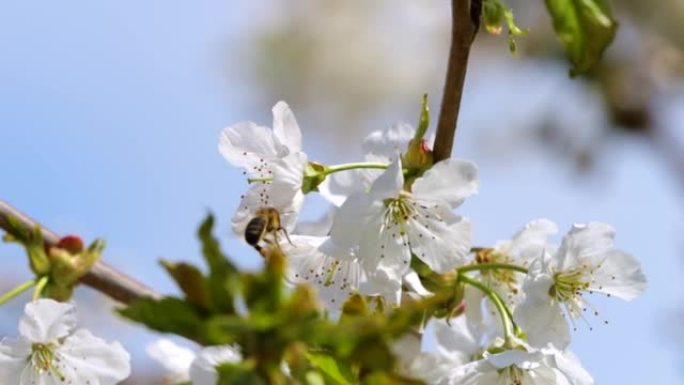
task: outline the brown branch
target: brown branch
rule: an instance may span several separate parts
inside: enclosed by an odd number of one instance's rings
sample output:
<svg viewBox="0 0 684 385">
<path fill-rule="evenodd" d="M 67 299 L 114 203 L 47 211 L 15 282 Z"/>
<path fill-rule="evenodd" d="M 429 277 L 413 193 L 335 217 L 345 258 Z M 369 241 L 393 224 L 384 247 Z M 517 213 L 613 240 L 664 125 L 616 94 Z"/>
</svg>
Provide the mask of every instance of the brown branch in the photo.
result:
<svg viewBox="0 0 684 385">
<path fill-rule="evenodd" d="M 457 123 L 470 49 L 479 25 L 481 10 L 481 0 L 452 0 L 452 33 L 446 78 L 441 106 L 438 120 L 436 136 L 433 153 L 435 162 L 449 158 L 451 154 Z"/>
<path fill-rule="evenodd" d="M 99 261 L 93 267 L 81 280 L 82 283 L 93 288 L 118 301 L 127 304 L 137 299 L 144 297 L 160 298 L 161 295 L 137 281 L 127 276 L 106 263 Z M 12 217 L 20 223 L 23 227 L 31 229 L 39 226 L 38 223 L 0 199 L 0 227 L 12 235 L 14 228 L 9 225 L 8 218 Z M 51 246 L 57 244 L 61 238 L 58 235 L 42 226 L 40 227 L 44 241 L 47 246 Z"/>
</svg>

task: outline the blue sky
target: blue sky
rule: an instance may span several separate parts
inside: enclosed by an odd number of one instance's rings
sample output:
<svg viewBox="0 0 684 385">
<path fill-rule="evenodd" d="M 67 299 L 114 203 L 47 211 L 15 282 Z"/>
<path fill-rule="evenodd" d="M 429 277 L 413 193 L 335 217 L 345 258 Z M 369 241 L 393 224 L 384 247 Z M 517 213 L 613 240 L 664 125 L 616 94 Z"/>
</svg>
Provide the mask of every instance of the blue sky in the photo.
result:
<svg viewBox="0 0 684 385">
<path fill-rule="evenodd" d="M 121 1 L 103 4 L 84 1 L 45 2 L 27 1 L 0 3 L 0 162 L 4 168 L 0 198 L 12 203 L 56 231 L 79 233 L 86 238 L 105 237 L 109 245 L 105 257 L 110 263 L 166 292 L 175 290 L 156 265 L 156 258 L 197 260 L 198 249 L 194 236 L 195 226 L 209 209 L 220 217 L 219 232 L 229 253 L 249 268 L 258 265 L 257 257 L 239 241 L 230 238 L 227 222 L 245 185 L 238 170 L 232 170 L 217 152 L 217 137 L 222 127 L 245 119 L 269 124 L 271 104 L 253 104 L 249 83 L 240 77 L 247 65 L 241 31 L 259 19 L 259 9 L 248 2 Z M 640 258 L 650 281 L 646 295 L 629 304 L 597 298 L 593 302 L 602 312 L 591 333 L 580 325 L 572 347 L 600 384 L 673 384 L 681 382 L 681 351 L 668 343 L 667 318 L 681 303 L 682 194 L 651 147 L 634 138 L 614 138 L 602 152 L 603 166 L 592 176 L 580 178 L 537 145 L 524 144 L 524 138 L 511 143 L 514 151 L 483 148 L 481 128 L 501 124 L 501 135 L 516 135 L 517 123 L 554 106 L 538 95 L 555 95 L 560 86 L 579 126 L 596 121 L 581 93 L 570 90 L 563 68 L 522 66 L 509 80 L 490 82 L 481 71 L 473 70 L 464 99 L 462 128 L 455 147 L 458 156 L 470 158 L 480 165 L 481 192 L 463 206 L 463 213 L 474 221 L 477 244 L 487 244 L 510 236 L 528 220 L 542 216 L 555 220 L 563 231 L 575 222 L 601 220 L 616 226 L 618 246 Z M 137 368 L 143 368 L 142 343 L 153 337 L 115 320 L 100 327 L 100 334 L 123 339 L 136 354 Z M 0 245 L 4 273 L 0 287 L 9 287 L 31 277 L 17 247 Z M 304 140 L 312 159 L 342 158 L 323 133 Z M 13 335 L 21 300 L 0 311 L 0 335 Z M 110 304 L 85 288 L 79 298 L 104 311 Z M 520 90 L 516 101 L 500 90 L 510 86 Z M 102 319 L 89 313 L 83 323 L 96 326 Z M 550 89 L 530 84 L 537 82 L 552 85 Z M 492 106 L 501 107 L 492 115 Z M 387 124 L 397 119 L 387 116 Z"/>
</svg>

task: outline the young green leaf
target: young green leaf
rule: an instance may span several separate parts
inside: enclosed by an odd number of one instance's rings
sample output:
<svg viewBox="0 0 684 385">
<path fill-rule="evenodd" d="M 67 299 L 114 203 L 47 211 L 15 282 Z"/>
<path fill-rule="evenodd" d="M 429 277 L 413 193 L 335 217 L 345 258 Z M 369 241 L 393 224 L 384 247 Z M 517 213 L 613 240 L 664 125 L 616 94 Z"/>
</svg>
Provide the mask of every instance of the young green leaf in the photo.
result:
<svg viewBox="0 0 684 385">
<path fill-rule="evenodd" d="M 354 375 L 349 367 L 345 366 L 343 361 L 334 359 L 334 357 L 321 353 L 308 352 L 306 356 L 312 366 L 320 370 L 325 376 L 327 380 L 325 384 L 346 385 L 352 385 L 358 382 L 354 379 Z"/>
<path fill-rule="evenodd" d="M 572 77 L 589 71 L 596 65 L 604 51 L 612 41 L 616 33 L 617 23 L 613 20 L 611 11 L 607 0 L 545 0 L 553 21 L 553 25 L 557 35 L 564 47 L 567 56 L 572 64 L 570 72 Z"/>
<path fill-rule="evenodd" d="M 213 308 L 211 298 L 208 282 L 206 278 L 198 268 L 188 263 L 177 263 L 161 260 L 160 263 L 175 281 L 189 302 L 203 309 L 208 311 Z"/>
</svg>

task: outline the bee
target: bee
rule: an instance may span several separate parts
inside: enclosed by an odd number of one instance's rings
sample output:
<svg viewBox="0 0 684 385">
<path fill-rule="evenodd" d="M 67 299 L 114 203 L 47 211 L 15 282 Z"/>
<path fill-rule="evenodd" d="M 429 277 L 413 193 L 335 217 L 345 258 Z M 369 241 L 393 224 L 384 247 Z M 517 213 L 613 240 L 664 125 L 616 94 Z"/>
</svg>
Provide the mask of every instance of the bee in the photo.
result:
<svg viewBox="0 0 684 385">
<path fill-rule="evenodd" d="M 263 241 L 267 243 L 273 243 L 277 246 L 279 244 L 278 233 L 282 231 L 290 245 L 292 243 L 287 232 L 281 225 L 280 214 L 277 209 L 270 207 L 263 207 L 258 210 L 253 218 L 248 223 L 246 227 L 244 236 L 246 242 L 260 252 L 263 247 L 259 244 Z M 272 239 L 265 238 L 268 234 L 272 235 Z"/>
</svg>

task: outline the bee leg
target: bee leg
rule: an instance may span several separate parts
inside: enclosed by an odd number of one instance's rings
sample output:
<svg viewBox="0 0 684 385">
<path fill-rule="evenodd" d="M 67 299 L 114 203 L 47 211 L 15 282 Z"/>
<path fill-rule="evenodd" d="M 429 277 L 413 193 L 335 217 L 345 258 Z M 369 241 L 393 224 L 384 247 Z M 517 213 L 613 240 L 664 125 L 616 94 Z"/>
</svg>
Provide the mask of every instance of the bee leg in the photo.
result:
<svg viewBox="0 0 684 385">
<path fill-rule="evenodd" d="M 294 246 L 294 245 L 290 238 L 288 233 L 284 228 L 280 227 L 278 230 L 278 231 L 282 231 L 285 236 L 287 240 L 290 245 Z"/>
</svg>

